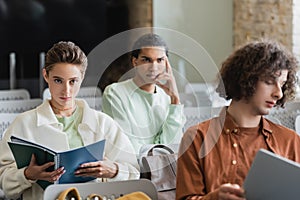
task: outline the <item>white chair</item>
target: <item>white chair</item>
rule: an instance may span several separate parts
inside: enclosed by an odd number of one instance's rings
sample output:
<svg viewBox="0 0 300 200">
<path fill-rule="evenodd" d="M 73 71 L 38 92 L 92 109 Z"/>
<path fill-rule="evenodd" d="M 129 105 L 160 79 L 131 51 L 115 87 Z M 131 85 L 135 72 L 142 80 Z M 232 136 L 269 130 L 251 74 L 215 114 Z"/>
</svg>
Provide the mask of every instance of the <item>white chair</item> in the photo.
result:
<svg viewBox="0 0 300 200">
<path fill-rule="evenodd" d="M 285 105 L 285 108 L 273 108 L 268 115 L 279 120 L 281 124 L 282 125 L 291 129 L 295 130 L 295 121 L 297 116 L 300 115 L 300 102 L 290 102 Z M 266 117 L 268 117 L 267 115 Z"/>
<path fill-rule="evenodd" d="M 187 106 L 194 107 L 198 106 L 199 107 L 204 107 L 208 106 L 217 107 L 227 106 L 229 105 L 231 101 L 225 100 L 224 98 L 220 97 L 218 93 L 215 90 L 215 86 L 211 83 L 189 83 L 188 85 L 187 83 L 184 89 L 184 93 L 180 93 L 179 96 L 180 96 L 180 100 Z"/>
<path fill-rule="evenodd" d="M 300 116 L 299 114 L 296 118 L 295 123 L 295 130 L 299 136 L 300 134 Z"/>
<path fill-rule="evenodd" d="M 102 92 L 101 92 L 100 88 L 96 87 L 88 86 L 84 87 L 81 87 L 77 95 L 77 98 L 81 98 L 86 99 L 84 98 L 100 97 L 102 96 Z M 45 88 L 43 92 L 43 100 L 49 99 L 51 98 L 51 94 L 50 93 L 49 88 Z"/>
<path fill-rule="evenodd" d="M 21 100 L 30 99 L 30 94 L 28 90 L 24 89 L 14 89 L 12 90 L 0 90 L 0 101 L 13 100 Z"/>
<path fill-rule="evenodd" d="M 190 93 L 194 93 L 198 92 L 203 93 L 201 92 L 208 94 L 214 91 L 214 88 L 212 84 L 208 83 L 189 83 L 185 85 L 184 92 L 190 94 Z"/>
<path fill-rule="evenodd" d="M 20 113 L 24 112 L 28 110 L 30 110 L 36 107 L 42 103 L 42 99 L 38 99 L 38 98 L 36 99 L 16 100 L 6 101 L 0 101 L 0 113 Z"/>
<path fill-rule="evenodd" d="M 102 92 L 101 92 L 100 88 L 91 86 L 84 86 L 86 87 L 81 87 L 78 93 L 77 97 L 80 98 L 98 97 L 101 97 L 102 96 Z"/>
<path fill-rule="evenodd" d="M 184 109 L 184 113 L 186 117 L 186 122 L 184 126 L 183 131 L 185 131 L 190 127 L 204 121 L 214 117 L 218 116 L 220 111 L 221 111 L 222 107 L 212 107 L 208 106 L 206 107 L 185 107 Z"/>
<path fill-rule="evenodd" d="M 90 107 L 96 110 L 101 111 L 102 107 L 102 97 L 87 97 L 83 98 L 88 104 Z"/>
<path fill-rule="evenodd" d="M 186 107 L 199 107 L 208 106 L 212 106 L 212 102 L 210 97 L 208 95 L 199 93 L 179 93 L 180 100 L 181 104 L 182 104 Z"/>
<path fill-rule="evenodd" d="M 196 95 L 194 95 L 190 93 L 179 93 L 180 100 L 181 104 L 182 104 L 186 107 L 197 107 L 197 100 L 195 96 Z"/>
<path fill-rule="evenodd" d="M 0 113 L 0 139 L 1 141 L 4 132 L 13 121 L 19 113 Z"/>
<path fill-rule="evenodd" d="M 123 195 L 138 191 L 144 192 L 146 194 L 153 200 L 158 200 L 156 189 L 152 182 L 146 179 L 139 179 L 137 180 L 116 181 L 114 182 L 92 182 L 72 184 L 56 184 L 48 186 L 45 190 L 44 195 L 44 200 L 52 200 L 56 199 L 61 192 L 70 187 L 74 187 L 78 189 L 82 199 L 86 199 L 88 195 L 93 193 L 100 194 L 104 199 L 109 200 L 114 200 Z"/>
<path fill-rule="evenodd" d="M 266 115 L 265 118 L 268 119 L 274 123 L 278 124 L 282 125 L 281 124 L 280 120 L 275 117 L 271 115 Z"/>
</svg>

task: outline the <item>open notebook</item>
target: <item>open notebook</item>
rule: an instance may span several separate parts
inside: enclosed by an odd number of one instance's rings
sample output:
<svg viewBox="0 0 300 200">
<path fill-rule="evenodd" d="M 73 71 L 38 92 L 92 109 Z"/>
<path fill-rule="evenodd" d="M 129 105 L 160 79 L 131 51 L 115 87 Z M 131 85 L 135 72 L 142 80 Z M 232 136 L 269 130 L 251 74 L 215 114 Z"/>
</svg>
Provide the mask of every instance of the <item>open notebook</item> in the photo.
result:
<svg viewBox="0 0 300 200">
<path fill-rule="evenodd" d="M 289 200 L 300 200 L 300 164 L 287 159 L 266 150 L 262 149 L 257 152 L 257 153 L 247 176 L 244 183 L 244 187 L 246 194 L 246 200 L 282 200 L 284 199 Z"/>
</svg>

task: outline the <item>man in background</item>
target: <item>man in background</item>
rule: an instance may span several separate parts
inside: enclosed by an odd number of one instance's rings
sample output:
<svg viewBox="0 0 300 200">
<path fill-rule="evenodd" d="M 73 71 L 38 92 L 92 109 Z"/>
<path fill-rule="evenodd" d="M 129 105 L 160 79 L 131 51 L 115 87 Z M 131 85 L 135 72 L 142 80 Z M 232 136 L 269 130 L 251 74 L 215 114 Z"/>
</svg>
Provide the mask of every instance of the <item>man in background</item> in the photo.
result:
<svg viewBox="0 0 300 200">
<path fill-rule="evenodd" d="M 183 112 L 183 105 L 181 105 L 175 80 L 170 63 L 168 59 L 168 48 L 164 40 L 158 35 L 150 33 L 142 36 L 135 42 L 131 54 L 131 61 L 135 71 L 134 77 L 123 82 L 115 83 L 107 86 L 103 94 L 103 103 L 102 107 L 103 111 L 117 121 L 128 136 L 138 154 L 140 147 L 146 144 L 162 144 L 179 143 L 182 136 L 182 129 L 185 122 L 185 118 Z"/>
</svg>

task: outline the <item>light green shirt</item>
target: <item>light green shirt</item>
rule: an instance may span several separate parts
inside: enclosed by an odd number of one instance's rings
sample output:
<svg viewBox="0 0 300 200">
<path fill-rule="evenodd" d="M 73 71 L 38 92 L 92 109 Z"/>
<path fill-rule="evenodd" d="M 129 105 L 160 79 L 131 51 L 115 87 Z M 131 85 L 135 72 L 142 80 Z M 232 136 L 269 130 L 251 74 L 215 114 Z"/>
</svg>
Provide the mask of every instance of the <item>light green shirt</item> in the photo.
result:
<svg viewBox="0 0 300 200">
<path fill-rule="evenodd" d="M 176 105 L 172 104 L 169 96 L 160 87 L 156 86 L 156 93 L 149 93 L 140 89 L 131 79 L 107 86 L 103 94 L 102 105 L 103 112 L 109 115 L 118 122 L 131 141 L 135 149 L 136 153 L 138 153 L 141 146 L 145 144 L 158 144 L 162 143 L 167 144 L 180 142 L 182 135 L 182 129 L 185 122 L 185 118 L 183 112 L 183 105 Z"/>
<path fill-rule="evenodd" d="M 56 116 L 59 122 L 63 124 L 63 132 L 67 133 L 69 145 L 70 149 L 71 149 L 83 146 L 84 145 L 81 137 L 79 133 L 78 132 L 78 125 L 81 123 L 82 119 L 83 112 L 82 108 L 78 107 L 77 107 L 73 114 L 71 116 L 67 117 L 60 117 Z"/>
</svg>

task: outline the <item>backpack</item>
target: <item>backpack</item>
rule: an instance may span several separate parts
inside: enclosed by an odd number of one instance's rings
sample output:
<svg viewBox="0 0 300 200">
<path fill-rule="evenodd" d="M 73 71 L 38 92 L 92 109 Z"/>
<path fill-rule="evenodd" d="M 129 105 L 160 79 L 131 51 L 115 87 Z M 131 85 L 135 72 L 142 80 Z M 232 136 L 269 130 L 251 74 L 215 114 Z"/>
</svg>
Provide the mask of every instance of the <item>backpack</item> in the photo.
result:
<svg viewBox="0 0 300 200">
<path fill-rule="evenodd" d="M 168 145 L 158 144 L 156 145 L 146 146 L 141 148 L 140 153 L 140 157 L 139 161 L 141 172 L 141 178 L 145 178 L 150 180 L 155 186 L 158 192 L 158 200 L 166 200 L 175 199 L 176 191 L 176 174 L 177 154 L 177 150 L 173 150 L 178 148 L 178 144 L 174 145 Z"/>
</svg>

